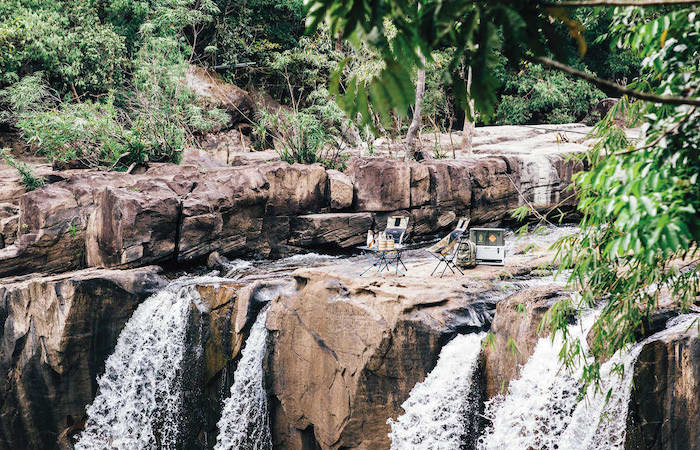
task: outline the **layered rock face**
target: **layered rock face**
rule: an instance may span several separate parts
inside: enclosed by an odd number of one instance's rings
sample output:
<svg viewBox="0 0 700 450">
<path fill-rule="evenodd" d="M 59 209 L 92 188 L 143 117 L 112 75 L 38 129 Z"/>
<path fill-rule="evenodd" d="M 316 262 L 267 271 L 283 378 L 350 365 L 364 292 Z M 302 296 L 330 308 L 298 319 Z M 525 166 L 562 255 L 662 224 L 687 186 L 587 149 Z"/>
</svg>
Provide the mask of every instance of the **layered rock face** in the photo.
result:
<svg viewBox="0 0 700 450">
<path fill-rule="evenodd" d="M 100 173 L 75 170 L 54 175 L 55 183 L 28 193 L 14 192 L 0 208 L 0 277 L 39 271 L 58 272 L 93 267 L 134 267 L 157 263 L 197 261 L 216 251 L 227 256 L 258 255 L 274 257 L 316 248 L 347 248 L 361 243 L 368 228 L 383 229 L 387 216 L 398 213 L 412 216 L 410 231 L 414 237 L 432 234 L 449 227 L 462 215 L 470 216 L 473 223 L 497 223 L 506 217 L 509 210 L 527 202 L 539 208 L 546 208 L 559 202 L 578 165 L 555 155 L 538 156 L 537 165 L 547 170 L 531 170 L 532 161 L 520 156 L 493 156 L 470 160 L 430 161 L 425 164 L 377 158 L 354 158 L 349 161 L 347 172 L 327 171 L 320 165 L 290 165 L 282 162 L 258 163 L 234 167 L 219 167 L 201 158 L 189 159 L 181 166 L 154 164 L 143 174 Z M 569 198 L 562 204 L 571 206 L 574 200 Z"/>
<path fill-rule="evenodd" d="M 400 406 L 416 383 L 423 380 L 435 364 L 441 348 L 456 332 L 481 329 L 488 326 L 496 300 L 486 294 L 486 284 L 474 283 L 464 285 L 444 284 L 438 287 L 403 280 L 378 283 L 369 279 L 353 279 L 319 270 L 299 270 L 295 272 L 297 291 L 273 303 L 268 313 L 267 327 L 271 330 L 271 346 L 267 368 L 272 404 L 271 418 L 275 447 L 292 449 L 389 448 L 387 419 L 403 413 Z"/>
<path fill-rule="evenodd" d="M 696 321 L 688 330 L 666 336 L 645 345 L 634 366 L 633 390 L 629 403 L 625 449 L 700 449 L 700 393 L 697 388 L 700 384 L 700 340 L 698 336 L 698 325 Z"/>
<path fill-rule="evenodd" d="M 13 280 L 3 280 L 0 284 L 0 343 L 0 377 L 3 381 L 0 385 L 0 448 L 14 449 L 25 448 L 54 448 L 60 433 L 83 420 L 85 407 L 93 398 L 97 389 L 96 380 L 103 370 L 105 360 L 112 352 L 122 328 L 140 302 L 166 284 L 158 274 L 159 268 L 146 267 L 127 271 L 95 269 L 48 277 L 36 277 Z"/>
</svg>

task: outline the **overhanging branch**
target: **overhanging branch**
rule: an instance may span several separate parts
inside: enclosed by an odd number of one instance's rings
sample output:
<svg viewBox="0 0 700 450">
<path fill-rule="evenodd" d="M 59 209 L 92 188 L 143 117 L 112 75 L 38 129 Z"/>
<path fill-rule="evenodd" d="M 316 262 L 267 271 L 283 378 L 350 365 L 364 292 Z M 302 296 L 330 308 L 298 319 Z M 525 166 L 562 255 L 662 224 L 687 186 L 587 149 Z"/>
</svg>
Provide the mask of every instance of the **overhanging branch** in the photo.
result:
<svg viewBox="0 0 700 450">
<path fill-rule="evenodd" d="M 566 1 L 554 2 L 544 4 L 545 7 L 582 7 L 605 6 L 613 7 L 622 6 L 637 6 L 641 7 L 656 6 L 683 5 L 687 5 L 700 4 L 700 2 L 696 0 L 614 0 L 576 0 Z"/>
<path fill-rule="evenodd" d="M 680 97 L 661 95 L 656 95 L 631 89 L 610 81 L 573 68 L 569 66 L 545 57 L 535 57 L 530 59 L 534 62 L 540 63 L 547 66 L 590 82 L 600 88 L 615 92 L 621 96 L 624 95 L 642 100 L 658 103 L 677 105 L 687 105 L 700 106 L 700 98 L 694 97 Z"/>
</svg>

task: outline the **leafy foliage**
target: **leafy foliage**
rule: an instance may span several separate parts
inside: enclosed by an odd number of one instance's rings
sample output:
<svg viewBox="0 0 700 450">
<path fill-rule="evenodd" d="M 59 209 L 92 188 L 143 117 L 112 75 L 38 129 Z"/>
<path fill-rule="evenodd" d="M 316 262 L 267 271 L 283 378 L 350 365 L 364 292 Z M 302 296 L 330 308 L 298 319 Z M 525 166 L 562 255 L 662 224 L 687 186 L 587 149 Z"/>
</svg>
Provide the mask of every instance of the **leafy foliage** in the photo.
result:
<svg viewBox="0 0 700 450">
<path fill-rule="evenodd" d="M 494 119 L 497 124 L 548 123 L 569 123 L 582 120 L 599 100 L 605 97 L 603 93 L 583 80 L 572 80 L 563 73 L 544 69 L 540 64 L 526 64 L 519 73 L 506 72 L 505 81 L 503 87 L 504 94 L 498 106 Z"/>
<path fill-rule="evenodd" d="M 636 341 L 643 326 L 643 320 L 667 297 L 685 311 L 696 301 L 700 292 L 697 247 L 700 236 L 700 190 L 697 179 L 700 168 L 700 112 L 695 107 L 666 105 L 637 102 L 631 105 L 623 99 L 594 130 L 600 141 L 586 156 L 592 166 L 589 171 L 578 175 L 575 182 L 580 196 L 579 208 L 584 214 L 581 232 L 558 243 L 562 265 L 573 267 L 570 281 L 580 287 L 581 297 L 578 306 L 592 306 L 604 299 L 601 313 L 593 327 L 591 353 L 594 358 L 584 373 L 586 384 L 597 381 L 600 360 Z M 619 42 L 637 52 L 643 61 L 641 78 L 634 84 L 659 93 L 697 92 L 700 82 L 700 21 L 695 11 L 687 9 L 658 14 L 648 21 L 647 11 L 637 8 L 616 9 L 613 32 L 620 37 Z M 630 141 L 614 121 L 622 109 L 644 122 L 642 138 Z M 564 361 L 568 363 L 583 356 L 575 342 L 569 342 L 571 351 L 565 353 Z M 565 326 L 555 326 L 565 334 Z M 554 316 L 553 322 L 561 324 Z"/>
</svg>

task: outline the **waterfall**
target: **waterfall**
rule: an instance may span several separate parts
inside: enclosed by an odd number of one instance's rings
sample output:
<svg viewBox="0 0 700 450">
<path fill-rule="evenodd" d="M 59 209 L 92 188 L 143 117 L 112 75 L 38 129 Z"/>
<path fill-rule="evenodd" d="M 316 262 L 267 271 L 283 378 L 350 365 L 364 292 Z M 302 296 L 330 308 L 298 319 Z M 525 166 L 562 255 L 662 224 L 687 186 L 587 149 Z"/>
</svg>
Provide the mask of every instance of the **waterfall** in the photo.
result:
<svg viewBox="0 0 700 450">
<path fill-rule="evenodd" d="M 242 351 L 242 355 L 234 374 L 234 382 L 231 388 L 230 395 L 224 405 L 221 418 L 218 423 L 219 432 L 215 449 L 219 450 L 230 449 L 271 449 L 272 445 L 268 409 L 267 395 L 264 385 L 264 371 L 263 364 L 267 348 L 266 344 L 268 332 L 265 326 L 267 310 L 263 310 L 258 316 Z"/>
<path fill-rule="evenodd" d="M 597 392 L 593 390 L 589 391 L 586 396 L 577 406 L 572 416 L 571 423 L 562 437 L 560 448 L 575 448 L 584 450 L 605 449 L 624 449 L 627 416 L 629 400 L 631 395 L 634 370 L 634 365 L 645 344 L 662 338 L 670 334 L 681 332 L 688 328 L 694 320 L 700 319 L 700 314 L 689 314 L 679 316 L 669 321 L 665 329 L 634 345 L 629 351 L 617 353 L 608 361 L 601 366 L 602 388 Z M 622 379 L 613 370 L 617 363 L 624 368 Z M 607 391 L 612 388 L 610 398 L 606 401 Z"/>
<path fill-rule="evenodd" d="M 540 338 L 531 357 L 522 368 L 519 378 L 511 382 L 505 395 L 500 394 L 487 403 L 485 413 L 491 423 L 485 430 L 479 440 L 479 448 L 490 449 L 559 448 L 558 443 L 561 435 L 569 424 L 572 412 L 576 405 L 576 399 L 580 389 L 579 380 L 581 373 L 580 367 L 569 374 L 561 365 L 558 357 L 562 346 L 562 335 L 558 332 L 554 340 L 550 337 Z M 588 312 L 579 322 L 569 327 L 571 338 L 580 338 L 585 346 L 585 337 L 596 316 Z"/>
<path fill-rule="evenodd" d="M 200 304 L 200 297 L 194 286 L 197 284 L 221 280 L 211 277 L 181 278 L 145 301 L 138 307 L 120 334 L 114 353 L 106 361 L 104 374 L 98 379 L 98 392 L 94 401 L 87 409 L 87 420 L 85 429 L 74 448 L 81 450 L 112 448 L 128 449 L 143 448 L 176 448 L 181 442 L 180 434 L 183 397 L 181 376 L 182 370 L 181 363 L 186 350 L 185 341 L 191 303 L 201 309 L 206 307 Z"/>
<path fill-rule="evenodd" d="M 571 373 L 560 367 L 558 355 L 562 342 L 559 336 L 552 342 L 550 337 L 540 339 L 533 354 L 522 369 L 520 378 L 511 382 L 507 394 L 498 396 L 487 403 L 485 415 L 492 422 L 479 439 L 479 448 L 486 449 L 554 448 L 592 450 L 624 449 L 628 403 L 631 395 L 634 365 L 645 344 L 684 329 L 700 315 L 682 315 L 669 322 L 666 329 L 647 338 L 625 351 L 619 352 L 601 366 L 601 389 L 597 391 L 592 387 L 584 398 L 577 402 L 580 385 L 579 381 L 583 367 L 578 367 Z M 591 313 L 583 319 L 584 325 L 571 327 L 572 336 L 581 338 L 585 346 L 585 337 L 594 317 Z M 614 369 L 618 365 L 624 367 L 622 378 Z M 610 389 L 610 398 L 606 397 Z"/>
<path fill-rule="evenodd" d="M 436 365 L 424 381 L 413 387 L 408 399 L 401 405 L 405 412 L 395 421 L 389 418 L 388 422 L 391 426 L 391 449 L 416 449 L 459 448 L 475 422 L 480 395 L 474 395 L 472 384 L 477 366 L 484 333 L 459 335 L 443 347 Z"/>
</svg>

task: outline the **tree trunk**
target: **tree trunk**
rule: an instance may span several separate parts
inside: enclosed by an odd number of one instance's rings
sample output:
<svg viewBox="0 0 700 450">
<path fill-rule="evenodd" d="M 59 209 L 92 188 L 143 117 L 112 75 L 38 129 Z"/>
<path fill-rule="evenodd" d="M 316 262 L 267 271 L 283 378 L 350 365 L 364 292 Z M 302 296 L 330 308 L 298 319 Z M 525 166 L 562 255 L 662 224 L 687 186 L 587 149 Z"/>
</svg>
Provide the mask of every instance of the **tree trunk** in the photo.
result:
<svg viewBox="0 0 700 450">
<path fill-rule="evenodd" d="M 406 135 L 407 155 L 407 159 L 416 159 L 417 154 L 418 136 L 422 120 L 422 112 L 421 110 L 422 102 L 425 92 L 425 58 L 420 52 L 419 55 L 424 68 L 419 68 L 417 72 L 415 99 L 413 118 Z"/>
<path fill-rule="evenodd" d="M 469 111 L 465 111 L 465 115 L 463 128 L 462 149 L 463 154 L 469 156 L 473 156 L 473 149 L 472 147 L 473 137 L 475 130 L 475 123 L 470 120 L 468 116 L 474 117 L 474 101 L 469 98 L 467 107 Z M 472 78 L 472 68 L 469 66 L 467 74 L 467 93 L 470 94 Z"/>
</svg>

